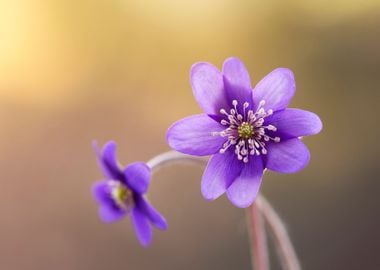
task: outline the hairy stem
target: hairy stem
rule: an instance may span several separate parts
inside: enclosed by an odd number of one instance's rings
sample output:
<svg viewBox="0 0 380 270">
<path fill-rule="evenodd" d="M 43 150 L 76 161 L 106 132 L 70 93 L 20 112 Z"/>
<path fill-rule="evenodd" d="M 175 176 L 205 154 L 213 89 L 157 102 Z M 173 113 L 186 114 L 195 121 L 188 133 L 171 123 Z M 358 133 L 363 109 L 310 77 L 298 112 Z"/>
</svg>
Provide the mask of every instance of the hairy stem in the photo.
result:
<svg viewBox="0 0 380 270">
<path fill-rule="evenodd" d="M 252 259 L 254 270 L 269 270 L 269 263 L 265 229 L 263 219 L 266 221 L 274 237 L 276 249 L 283 269 L 288 270 L 300 270 L 301 267 L 290 239 L 284 224 L 269 202 L 265 198 L 265 197 L 259 194 L 256 199 L 255 202 L 247 211 L 249 211 L 250 222 L 248 227 L 250 232 L 250 239 L 252 250 Z M 179 153 L 175 151 L 169 151 L 156 156 L 147 162 L 153 173 L 157 171 L 164 166 L 176 163 L 193 163 L 204 166 L 207 164 L 208 159 L 201 157 L 196 157 Z"/>
</svg>

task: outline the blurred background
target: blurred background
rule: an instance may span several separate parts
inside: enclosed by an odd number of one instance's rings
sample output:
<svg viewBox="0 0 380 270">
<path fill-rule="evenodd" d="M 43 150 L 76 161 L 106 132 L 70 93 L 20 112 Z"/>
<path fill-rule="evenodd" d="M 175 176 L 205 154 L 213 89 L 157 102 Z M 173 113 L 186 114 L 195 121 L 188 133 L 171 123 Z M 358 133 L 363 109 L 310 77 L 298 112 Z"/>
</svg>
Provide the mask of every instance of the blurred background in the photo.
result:
<svg viewBox="0 0 380 270">
<path fill-rule="evenodd" d="M 117 140 L 119 158 L 124 164 L 138 160 L 146 161 L 154 155 L 169 149 L 165 140 L 166 129 L 173 122 L 185 116 L 200 112 L 189 85 L 189 69 L 195 61 L 209 61 L 220 67 L 226 57 L 237 56 L 243 60 L 250 72 L 253 85 L 276 67 L 290 67 L 296 75 L 297 92 L 291 106 L 313 111 L 320 115 L 324 123 L 324 130 L 320 135 L 304 139 L 312 152 L 311 164 L 304 170 L 295 175 L 266 174 L 262 190 L 286 222 L 304 269 L 380 269 L 379 161 L 379 130 L 380 36 L 380 2 L 336 0 L 306 1 L 297 0 L 285 1 L 175 1 L 69 0 L 65 1 L 1 0 L 0 5 L 0 173 L 0 269 L 76 270 L 127 269 L 250 269 L 249 246 L 243 210 L 233 207 L 225 197 L 209 204 L 200 195 L 200 182 L 202 169 L 194 166 L 178 166 L 165 168 L 153 177 L 149 198 L 169 220 L 169 230 L 164 233 L 155 230 L 153 245 L 148 249 L 140 248 L 128 219 L 113 225 L 102 224 L 97 215 L 97 206 L 90 195 L 90 185 L 101 177 L 91 145 L 93 138 L 103 143 L 110 139 Z M 273 255 L 271 269 L 280 269 Z"/>
</svg>

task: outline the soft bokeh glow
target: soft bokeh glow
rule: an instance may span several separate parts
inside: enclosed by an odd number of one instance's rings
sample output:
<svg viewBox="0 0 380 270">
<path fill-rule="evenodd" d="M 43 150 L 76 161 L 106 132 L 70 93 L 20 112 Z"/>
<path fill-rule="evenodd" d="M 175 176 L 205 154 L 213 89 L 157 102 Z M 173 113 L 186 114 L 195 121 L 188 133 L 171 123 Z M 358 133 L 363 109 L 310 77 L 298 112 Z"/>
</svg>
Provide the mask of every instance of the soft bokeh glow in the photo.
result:
<svg viewBox="0 0 380 270">
<path fill-rule="evenodd" d="M 110 226 L 102 224 L 97 217 L 97 208 L 89 190 L 92 183 L 102 177 L 97 168 L 90 141 L 97 139 L 101 143 L 112 138 L 118 142 L 120 159 L 124 164 L 138 160 L 145 161 L 158 152 L 168 150 L 165 138 L 166 128 L 176 120 L 201 111 L 193 98 L 189 82 L 189 69 L 195 61 L 208 61 L 220 66 L 225 58 L 235 55 L 243 60 L 252 75 L 252 85 L 276 67 L 290 67 L 296 75 L 297 91 L 292 106 L 316 112 L 324 121 L 324 130 L 320 135 L 305 139 L 312 153 L 310 167 L 295 175 L 267 174 L 263 183 L 263 192 L 273 203 L 287 223 L 305 269 L 325 269 L 327 264 L 334 269 L 372 269 L 380 264 L 377 254 L 380 240 L 377 232 L 380 222 L 377 207 L 379 203 L 378 133 L 379 97 L 380 1 L 312 1 L 170 1 L 74 0 L 62 1 L 2 0 L 0 4 L 0 157 L 1 185 L 0 269 L 94 269 L 248 269 L 250 264 L 244 212 L 231 206 L 225 198 L 209 203 L 203 200 L 200 193 L 201 168 L 182 166 L 165 169 L 153 177 L 150 199 L 168 219 L 170 229 L 165 233 L 155 232 L 152 248 L 145 250 L 140 248 L 127 221 Z"/>
</svg>

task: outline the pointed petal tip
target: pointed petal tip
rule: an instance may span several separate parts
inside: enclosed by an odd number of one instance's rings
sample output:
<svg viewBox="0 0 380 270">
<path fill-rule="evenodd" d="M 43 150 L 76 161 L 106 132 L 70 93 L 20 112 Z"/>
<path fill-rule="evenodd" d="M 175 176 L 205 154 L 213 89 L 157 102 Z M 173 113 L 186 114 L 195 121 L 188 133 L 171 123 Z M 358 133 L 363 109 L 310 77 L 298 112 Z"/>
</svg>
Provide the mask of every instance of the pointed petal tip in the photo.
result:
<svg viewBox="0 0 380 270">
<path fill-rule="evenodd" d="M 205 200 L 210 202 L 215 200 L 217 199 L 225 193 L 226 189 L 226 187 L 224 187 L 224 183 L 215 183 L 211 184 L 211 180 L 206 178 L 202 178 L 201 187 L 201 193 L 203 197 Z M 223 180 L 219 179 L 216 179 L 212 181 L 223 181 L 224 179 Z"/>
<path fill-rule="evenodd" d="M 234 200 L 234 197 L 228 194 L 230 193 L 227 191 L 227 196 L 230 201 L 235 207 L 243 209 L 250 207 L 253 203 L 255 199 L 254 197 L 252 200 L 246 201 L 243 202 Z"/>
<path fill-rule="evenodd" d="M 252 105 L 252 88 L 250 76 L 248 71 L 244 63 L 238 58 L 234 57 L 230 57 L 224 61 L 222 70 L 224 81 L 224 85 L 226 93 L 226 96 L 229 101 L 237 100 L 239 104 L 243 104 L 247 102 Z"/>
<path fill-rule="evenodd" d="M 319 117 L 315 113 L 308 111 L 300 109 L 292 108 L 287 108 L 283 110 L 276 112 L 271 116 L 267 118 L 267 123 L 273 125 L 278 129 L 279 135 L 283 140 L 287 139 L 300 137 L 314 135 L 320 132 L 322 128 L 322 123 Z"/>
<path fill-rule="evenodd" d="M 226 63 L 233 62 L 243 63 L 240 58 L 239 58 L 235 56 L 231 56 L 227 58 L 226 58 L 223 63 L 224 66 Z"/>
<path fill-rule="evenodd" d="M 308 123 L 309 125 L 309 130 L 310 130 L 308 135 L 315 135 L 321 132 L 323 128 L 323 124 L 319 116 L 315 113 L 306 111 L 309 115 Z"/>
<path fill-rule="evenodd" d="M 103 154 L 108 151 L 113 151 L 116 146 L 116 142 L 112 140 L 107 141 L 104 145 L 103 147 L 99 147 L 98 141 L 95 139 L 93 139 L 92 142 L 92 146 L 96 153 L 100 155 L 101 156 Z"/>
<path fill-rule="evenodd" d="M 206 72 L 207 70 L 211 70 L 216 73 L 220 73 L 220 72 L 217 67 L 216 67 L 212 64 L 208 62 L 202 61 L 200 61 L 195 63 L 191 66 L 190 73 L 190 81 L 192 85 L 194 84 L 193 80 L 196 79 L 194 76 L 198 76 L 198 73 L 201 72 Z"/>
<path fill-rule="evenodd" d="M 143 248 L 147 248 L 151 245 L 153 237 L 153 235 L 151 235 L 150 238 L 139 238 L 138 236 L 138 240 L 140 244 Z"/>
<path fill-rule="evenodd" d="M 136 207 L 132 210 L 132 213 L 131 220 L 135 230 L 136 235 L 141 245 L 145 247 L 149 246 L 151 242 L 152 238 L 152 229 L 147 217 Z"/>
<path fill-rule="evenodd" d="M 99 149 L 99 148 L 96 142 L 92 144 L 96 153 L 98 164 L 102 171 L 105 176 L 111 179 L 120 179 L 121 173 L 122 175 L 121 169 L 118 162 L 116 158 L 116 144 L 114 141 L 110 140 L 104 145 L 102 149 Z"/>
<path fill-rule="evenodd" d="M 225 92 L 224 85 L 223 76 L 219 69 L 210 63 L 204 62 L 199 62 L 194 64 L 191 68 L 190 75 L 190 81 L 193 92 L 194 97 L 198 104 L 201 108 L 206 114 L 215 115 L 219 114 L 219 109 L 227 107 L 226 93 Z"/>
<path fill-rule="evenodd" d="M 140 209 L 148 218 L 153 225 L 160 230 L 166 230 L 168 226 L 167 222 L 164 216 L 153 207 L 149 201 L 145 198 L 141 197 L 137 204 Z"/>
<path fill-rule="evenodd" d="M 190 76 L 192 73 L 192 71 L 205 65 L 207 66 L 212 65 L 210 66 L 214 66 L 214 65 L 208 62 L 204 61 L 197 61 L 199 62 L 194 62 L 196 63 L 192 64 L 190 71 L 191 69 Z"/>
<path fill-rule="evenodd" d="M 204 199 L 209 202 L 213 201 L 217 199 L 225 193 L 225 190 L 224 192 L 220 192 L 217 194 L 216 194 L 212 191 L 211 190 L 202 188 L 201 191 L 201 193 Z"/>
<path fill-rule="evenodd" d="M 266 102 L 264 106 L 265 109 L 271 109 L 274 111 L 285 109 L 289 104 L 295 93 L 296 89 L 295 79 L 293 73 L 290 69 L 286 68 L 276 68 L 257 83 L 253 90 L 252 95 L 253 100 L 257 105 L 262 99 Z"/>
<path fill-rule="evenodd" d="M 314 113 L 315 117 L 315 126 L 316 124 L 315 131 L 316 133 L 314 134 L 316 134 L 320 133 L 323 129 L 323 124 L 320 118 L 317 114 Z"/>
<path fill-rule="evenodd" d="M 168 225 L 167 221 L 163 216 L 162 218 L 162 223 L 160 224 L 155 224 L 155 225 L 158 229 L 162 231 L 166 231 L 168 229 Z"/>
<path fill-rule="evenodd" d="M 143 248 L 147 248 L 151 245 L 151 241 L 147 242 L 141 242 L 140 240 L 140 243 Z"/>
<path fill-rule="evenodd" d="M 116 142 L 112 140 L 110 140 L 106 142 L 103 147 L 103 152 L 114 150 L 115 147 L 116 149 Z"/>
<path fill-rule="evenodd" d="M 245 166 L 241 173 L 229 187 L 227 190 L 227 196 L 230 201 L 234 205 L 239 208 L 247 208 L 253 203 L 256 198 L 260 188 L 262 180 L 264 169 L 263 161 L 261 157 L 254 156 L 252 160 Z"/>
<path fill-rule="evenodd" d="M 278 76 L 287 77 L 290 83 L 291 81 L 294 85 L 295 83 L 295 79 L 293 71 L 289 68 L 281 67 L 277 67 L 279 68 L 276 68 L 271 72 L 267 75 L 272 74 L 276 74 L 276 76 Z"/>
<path fill-rule="evenodd" d="M 243 167 L 241 161 L 239 161 L 233 151 L 227 151 L 223 154 L 217 153 L 211 157 L 202 176 L 201 186 L 201 190 L 203 197 L 207 200 L 214 200 L 216 199 L 225 193 L 227 189 L 239 175 L 241 172 Z"/>
</svg>

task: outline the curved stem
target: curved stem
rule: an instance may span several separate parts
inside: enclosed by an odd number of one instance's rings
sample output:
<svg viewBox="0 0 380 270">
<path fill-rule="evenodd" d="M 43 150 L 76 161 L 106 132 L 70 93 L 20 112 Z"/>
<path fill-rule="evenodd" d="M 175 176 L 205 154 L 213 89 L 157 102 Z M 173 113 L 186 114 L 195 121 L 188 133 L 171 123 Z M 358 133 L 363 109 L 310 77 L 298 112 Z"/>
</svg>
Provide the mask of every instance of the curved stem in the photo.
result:
<svg viewBox="0 0 380 270">
<path fill-rule="evenodd" d="M 261 194 L 256 200 L 256 202 L 267 222 L 270 228 L 277 243 L 276 247 L 278 255 L 282 264 L 284 269 L 289 270 L 300 270 L 301 268 L 300 264 L 293 246 L 285 226 L 281 219 L 267 200 Z"/>
<path fill-rule="evenodd" d="M 270 270 L 267 241 L 263 216 L 257 204 L 253 203 L 250 207 L 246 209 L 247 213 L 248 228 L 250 238 L 251 248 L 252 253 L 251 257 L 253 269 L 258 270 Z"/>
<path fill-rule="evenodd" d="M 148 161 L 147 164 L 151 169 L 153 173 L 157 171 L 166 165 L 176 163 L 193 163 L 201 165 L 206 165 L 207 163 L 207 159 L 202 157 L 196 157 L 179 153 L 180 152 L 173 151 L 169 151 L 158 155 Z"/>
<path fill-rule="evenodd" d="M 266 200 L 264 196 L 259 194 L 256 199 L 254 204 L 249 208 L 251 212 L 251 226 L 248 226 L 250 231 L 250 240 L 252 247 L 252 257 L 254 268 L 256 270 L 268 270 L 269 266 L 264 224 L 263 223 L 261 218 L 263 217 L 268 224 L 273 234 L 282 267 L 287 270 L 300 270 L 301 267 L 290 239 L 284 224 L 269 202 Z M 202 157 L 196 157 L 179 153 L 175 151 L 168 151 L 157 156 L 148 161 L 147 164 L 152 170 L 152 172 L 156 172 L 165 165 L 176 163 L 193 163 L 205 166 L 207 163 L 207 159 Z"/>
</svg>

